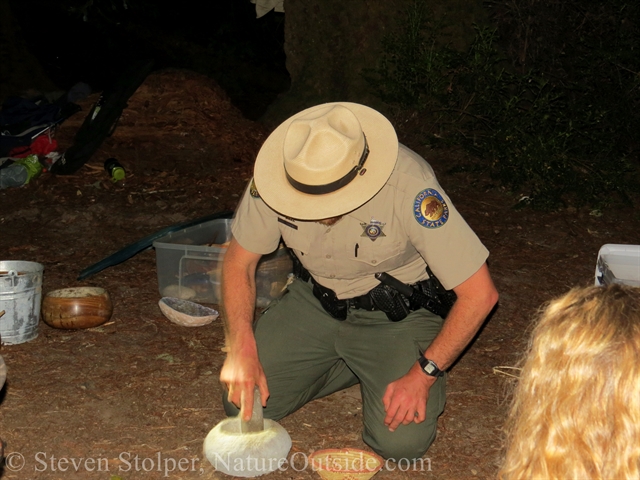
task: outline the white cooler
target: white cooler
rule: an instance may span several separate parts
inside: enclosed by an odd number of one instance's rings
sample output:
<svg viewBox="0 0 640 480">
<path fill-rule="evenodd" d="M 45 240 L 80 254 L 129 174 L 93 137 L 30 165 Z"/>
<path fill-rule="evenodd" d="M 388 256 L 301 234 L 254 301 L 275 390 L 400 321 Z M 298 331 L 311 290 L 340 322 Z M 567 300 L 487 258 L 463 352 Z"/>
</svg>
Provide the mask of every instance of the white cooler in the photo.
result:
<svg viewBox="0 0 640 480">
<path fill-rule="evenodd" d="M 598 254 L 595 273 L 595 285 L 609 285 L 615 283 L 633 286 L 640 287 L 640 245 L 605 244 L 601 248 Z"/>
</svg>

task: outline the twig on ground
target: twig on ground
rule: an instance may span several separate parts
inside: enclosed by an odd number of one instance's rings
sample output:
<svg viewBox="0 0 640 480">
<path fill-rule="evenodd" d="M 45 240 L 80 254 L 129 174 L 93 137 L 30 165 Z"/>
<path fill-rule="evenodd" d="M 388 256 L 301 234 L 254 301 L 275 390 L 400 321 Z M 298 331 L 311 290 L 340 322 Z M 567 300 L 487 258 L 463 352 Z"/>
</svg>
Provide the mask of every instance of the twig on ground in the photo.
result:
<svg viewBox="0 0 640 480">
<path fill-rule="evenodd" d="M 496 374 L 502 375 L 515 378 L 519 378 L 519 375 L 516 375 L 504 370 L 512 370 L 520 372 L 522 369 L 518 367 L 504 366 L 495 366 L 497 367 L 493 367 L 493 373 Z"/>
</svg>

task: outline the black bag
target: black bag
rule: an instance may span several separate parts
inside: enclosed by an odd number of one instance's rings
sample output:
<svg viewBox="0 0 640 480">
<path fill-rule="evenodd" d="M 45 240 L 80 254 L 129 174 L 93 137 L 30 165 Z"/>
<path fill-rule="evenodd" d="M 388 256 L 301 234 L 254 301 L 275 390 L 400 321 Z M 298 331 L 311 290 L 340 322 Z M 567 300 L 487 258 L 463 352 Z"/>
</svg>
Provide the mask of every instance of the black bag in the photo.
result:
<svg viewBox="0 0 640 480">
<path fill-rule="evenodd" d="M 150 60 L 135 62 L 121 75 L 117 79 L 112 86 L 105 89 L 99 99 L 91 110 L 75 136 L 73 144 L 53 166 L 50 172 L 61 175 L 73 174 L 87 162 L 98 149 L 105 139 L 112 134 L 123 111 L 126 107 L 129 99 L 135 92 L 151 71 L 154 62 Z"/>
<path fill-rule="evenodd" d="M 5 100 L 0 111 L 0 157 L 7 157 L 11 151 L 19 147 L 28 148 L 38 136 L 55 127 L 80 110 L 80 106 L 74 103 L 66 101 L 66 97 L 62 97 L 58 100 L 52 103 L 42 96 L 30 99 L 16 96 L 11 96 Z"/>
</svg>

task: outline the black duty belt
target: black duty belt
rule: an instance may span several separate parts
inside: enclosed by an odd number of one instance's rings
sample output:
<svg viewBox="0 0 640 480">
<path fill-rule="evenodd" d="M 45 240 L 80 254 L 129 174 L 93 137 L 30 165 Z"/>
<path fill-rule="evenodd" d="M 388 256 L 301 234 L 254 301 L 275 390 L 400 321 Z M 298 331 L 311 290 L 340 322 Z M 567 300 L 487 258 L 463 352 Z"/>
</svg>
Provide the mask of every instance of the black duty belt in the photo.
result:
<svg viewBox="0 0 640 480">
<path fill-rule="evenodd" d="M 445 319 L 456 299 L 455 293 L 451 290 L 445 290 L 427 265 L 426 269 L 430 278 L 412 285 L 402 284 L 394 278 L 387 274 L 376 276 L 382 283 L 363 295 L 347 299 L 338 299 L 334 291 L 318 283 L 302 265 L 294 254 L 294 275 L 306 282 L 310 281 L 313 285 L 313 293 L 327 313 L 339 320 L 345 320 L 350 309 L 360 309 L 370 311 L 383 311 L 391 321 L 399 321 L 403 319 L 412 311 L 424 308 Z"/>
</svg>

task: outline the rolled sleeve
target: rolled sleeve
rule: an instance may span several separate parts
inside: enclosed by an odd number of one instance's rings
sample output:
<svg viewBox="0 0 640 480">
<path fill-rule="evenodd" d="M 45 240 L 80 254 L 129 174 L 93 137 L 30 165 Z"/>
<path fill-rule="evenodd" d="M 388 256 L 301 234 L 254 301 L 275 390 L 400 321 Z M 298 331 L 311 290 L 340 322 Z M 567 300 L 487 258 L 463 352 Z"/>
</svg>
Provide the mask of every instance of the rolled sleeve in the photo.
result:
<svg viewBox="0 0 640 480">
<path fill-rule="evenodd" d="M 402 209 L 407 216 L 404 221 L 411 242 L 446 289 L 451 289 L 462 283 L 478 271 L 488 258 L 489 252 L 454 206 L 450 199 L 434 178 L 427 184 L 414 188 L 415 194 L 406 198 L 408 204 Z M 426 221 L 420 212 L 421 196 L 437 194 L 441 201 L 443 209 L 442 216 L 439 220 L 434 222 Z"/>
<path fill-rule="evenodd" d="M 259 196 L 252 195 L 251 183 L 246 189 L 236 211 L 232 222 L 231 229 L 233 236 L 240 245 L 245 249 L 251 252 L 263 255 L 271 253 L 277 249 L 280 241 L 281 235 L 278 226 L 277 214 L 266 205 Z"/>
</svg>

